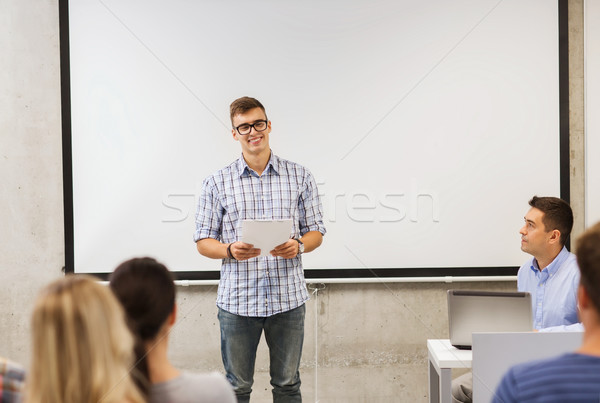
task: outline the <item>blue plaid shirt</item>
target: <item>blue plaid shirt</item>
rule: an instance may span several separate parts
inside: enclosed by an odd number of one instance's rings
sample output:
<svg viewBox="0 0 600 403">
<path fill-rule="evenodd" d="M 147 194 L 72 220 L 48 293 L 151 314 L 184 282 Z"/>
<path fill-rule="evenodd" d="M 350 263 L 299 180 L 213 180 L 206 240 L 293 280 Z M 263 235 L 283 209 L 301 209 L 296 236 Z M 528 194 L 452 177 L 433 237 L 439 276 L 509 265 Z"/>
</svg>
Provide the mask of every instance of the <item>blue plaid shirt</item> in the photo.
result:
<svg viewBox="0 0 600 403">
<path fill-rule="evenodd" d="M 196 220 L 195 241 L 207 238 L 213 238 L 224 243 L 231 243 L 240 240 L 242 219 L 293 219 L 292 237 L 297 238 L 310 231 L 326 232 L 323 223 L 322 208 L 315 181 L 311 173 L 300 165 L 280 158 L 271 153 L 270 161 L 260 176 L 246 164 L 243 156 L 231 164 L 205 179 L 199 199 Z M 217 306 L 226 311 L 240 316 L 265 317 L 288 311 L 300 306 L 309 299 L 300 256 L 289 259 L 274 257 L 258 257 L 243 261 L 226 258 L 222 262 L 217 300 Z"/>
</svg>

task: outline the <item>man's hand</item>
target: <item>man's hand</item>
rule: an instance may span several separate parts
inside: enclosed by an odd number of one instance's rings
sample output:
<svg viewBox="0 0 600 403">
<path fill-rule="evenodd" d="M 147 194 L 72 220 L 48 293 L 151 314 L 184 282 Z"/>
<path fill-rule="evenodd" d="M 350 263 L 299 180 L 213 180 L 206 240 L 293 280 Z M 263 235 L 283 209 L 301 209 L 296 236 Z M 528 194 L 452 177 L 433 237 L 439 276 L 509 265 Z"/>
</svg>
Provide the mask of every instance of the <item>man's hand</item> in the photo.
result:
<svg viewBox="0 0 600 403">
<path fill-rule="evenodd" d="M 230 251 L 235 260 L 241 261 L 250 259 L 256 257 L 260 255 L 261 251 L 260 249 L 256 248 L 251 244 L 244 243 L 244 242 L 239 241 L 231 244 L 230 247 Z"/>
<path fill-rule="evenodd" d="M 290 239 L 282 244 L 275 247 L 270 253 L 273 256 L 277 256 L 282 257 L 287 259 L 294 258 L 298 254 L 299 248 L 299 243 L 294 239 Z"/>
</svg>

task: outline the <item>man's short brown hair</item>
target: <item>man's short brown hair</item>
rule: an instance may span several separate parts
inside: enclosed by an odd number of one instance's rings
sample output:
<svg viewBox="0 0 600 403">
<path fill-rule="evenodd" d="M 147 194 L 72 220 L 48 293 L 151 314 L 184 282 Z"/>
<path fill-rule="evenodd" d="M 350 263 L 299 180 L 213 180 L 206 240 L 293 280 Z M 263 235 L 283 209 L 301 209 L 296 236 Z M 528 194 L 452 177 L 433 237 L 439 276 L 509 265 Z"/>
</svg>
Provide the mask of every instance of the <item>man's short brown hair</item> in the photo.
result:
<svg viewBox="0 0 600 403">
<path fill-rule="evenodd" d="M 600 313 L 600 222 L 586 230 L 583 235 L 579 237 L 576 243 L 576 252 L 577 260 L 581 275 L 580 282 L 587 292 L 595 309 Z"/>
<path fill-rule="evenodd" d="M 245 96 L 240 98 L 239 98 L 232 102 L 230 106 L 230 118 L 233 126 L 233 120 L 234 116 L 245 113 L 252 109 L 259 108 L 264 112 L 266 119 L 266 112 L 264 106 L 257 99 L 250 97 Z"/>
<path fill-rule="evenodd" d="M 545 227 L 546 232 L 547 232 L 557 229 L 560 233 L 560 241 L 563 247 L 565 245 L 573 227 L 573 215 L 572 210 L 568 203 L 561 199 L 554 197 L 542 197 L 534 196 L 529 202 L 530 206 L 538 209 L 544 213 L 542 221 Z"/>
</svg>

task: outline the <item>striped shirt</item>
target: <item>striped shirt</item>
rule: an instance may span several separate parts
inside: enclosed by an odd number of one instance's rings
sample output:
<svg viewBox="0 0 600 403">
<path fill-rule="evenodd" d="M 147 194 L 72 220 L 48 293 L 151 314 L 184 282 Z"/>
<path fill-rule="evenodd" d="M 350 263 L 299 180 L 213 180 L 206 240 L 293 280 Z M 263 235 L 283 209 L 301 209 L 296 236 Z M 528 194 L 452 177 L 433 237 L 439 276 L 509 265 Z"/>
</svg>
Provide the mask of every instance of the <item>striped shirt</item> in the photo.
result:
<svg viewBox="0 0 600 403">
<path fill-rule="evenodd" d="M 522 403 L 545 402 L 565 403 L 580 402 L 598 403 L 600 399 L 600 357 L 573 353 L 569 353 L 550 359 L 540 360 L 514 366 L 505 374 L 498 387 L 493 399 L 493 403 L 508 403 L 517 402 Z"/>
<path fill-rule="evenodd" d="M 249 167 L 243 157 L 205 179 L 199 199 L 196 220 L 195 242 L 208 237 L 224 243 L 230 243 L 241 240 L 241 227 L 243 219 L 292 219 L 293 227 L 290 237 L 297 238 L 312 230 L 325 234 L 321 204 L 315 180 L 307 169 L 295 163 L 280 158 L 271 153 L 271 157 L 261 176 Z M 217 306 L 226 311 L 240 316 L 265 317 L 297 308 L 309 299 L 300 256 L 289 259 L 267 256 L 242 261 L 226 258 L 222 262 L 217 299 Z"/>
</svg>

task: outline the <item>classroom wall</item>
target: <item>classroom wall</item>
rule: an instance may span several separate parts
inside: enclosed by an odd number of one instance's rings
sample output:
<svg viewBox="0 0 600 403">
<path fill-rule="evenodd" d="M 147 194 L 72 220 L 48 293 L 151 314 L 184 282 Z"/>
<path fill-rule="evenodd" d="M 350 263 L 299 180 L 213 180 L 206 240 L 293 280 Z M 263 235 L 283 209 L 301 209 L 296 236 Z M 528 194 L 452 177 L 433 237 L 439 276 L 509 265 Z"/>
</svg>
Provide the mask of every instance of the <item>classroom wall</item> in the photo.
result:
<svg viewBox="0 0 600 403">
<path fill-rule="evenodd" d="M 0 354 L 26 364 L 30 361 L 29 337 L 29 318 L 34 297 L 41 286 L 60 276 L 64 263 L 60 99 L 58 5 L 56 0 L 3 0 L 0 16 L 0 169 L 2 176 L 0 187 Z M 409 283 L 327 284 L 323 290 L 315 291 L 307 305 L 305 346 L 301 371 L 305 401 L 352 402 L 427 401 L 427 361 L 426 338 L 447 338 L 446 290 L 452 288 L 515 290 L 515 281 L 482 283 Z M 176 365 L 189 370 L 221 370 L 218 324 L 215 305 L 216 286 L 178 287 L 179 318 L 172 335 L 171 356 Z M 254 401 L 268 401 L 270 396 L 268 380 L 268 360 L 266 347 L 263 342 L 259 349 Z M 574 14 L 570 29 L 580 32 L 582 28 L 582 1 L 570 1 Z M 572 188 L 572 199 L 575 205 L 583 205 L 583 184 Z M 583 114 L 583 105 L 573 103 L 570 114 Z M 572 152 L 574 163 L 580 163 L 583 152 Z M 572 85 L 571 95 L 580 96 L 582 90 Z M 573 58 L 575 72 L 579 58 L 576 54 Z M 465 241 L 465 253 L 469 253 L 469 244 Z M 578 208 L 575 213 L 579 218 L 583 212 Z"/>
</svg>

